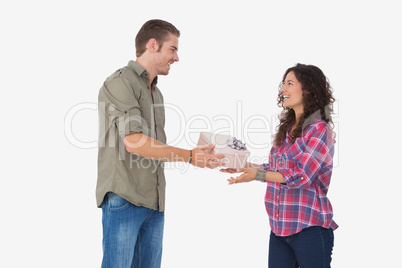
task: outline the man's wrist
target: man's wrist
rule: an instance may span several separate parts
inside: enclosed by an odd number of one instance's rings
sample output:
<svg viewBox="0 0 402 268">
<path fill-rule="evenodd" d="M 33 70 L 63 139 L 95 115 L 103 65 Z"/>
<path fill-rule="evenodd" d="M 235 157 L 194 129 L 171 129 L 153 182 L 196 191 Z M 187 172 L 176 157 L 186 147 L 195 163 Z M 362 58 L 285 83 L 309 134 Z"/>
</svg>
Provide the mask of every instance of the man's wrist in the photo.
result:
<svg viewBox="0 0 402 268">
<path fill-rule="evenodd" d="M 190 153 L 189 162 L 187 163 L 191 164 L 192 162 L 192 150 L 190 150 Z"/>
</svg>

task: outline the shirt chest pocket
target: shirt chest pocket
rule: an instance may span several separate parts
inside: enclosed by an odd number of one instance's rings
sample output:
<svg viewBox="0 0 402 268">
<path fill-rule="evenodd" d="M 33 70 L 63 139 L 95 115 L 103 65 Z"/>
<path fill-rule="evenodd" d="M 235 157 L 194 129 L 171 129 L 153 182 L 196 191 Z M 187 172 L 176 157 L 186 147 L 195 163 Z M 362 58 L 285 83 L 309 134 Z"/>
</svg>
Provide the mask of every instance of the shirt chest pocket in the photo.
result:
<svg viewBox="0 0 402 268">
<path fill-rule="evenodd" d="M 153 109 L 154 111 L 155 119 L 155 123 L 156 127 L 161 128 L 163 129 L 165 125 L 165 112 L 164 105 L 162 104 L 155 104 Z"/>
<path fill-rule="evenodd" d="M 147 125 L 147 127 L 150 131 L 154 130 L 158 128 L 164 128 L 165 122 L 165 113 L 163 104 L 154 104 L 149 102 L 149 100 L 140 99 L 139 102 L 141 112 L 142 116 L 145 121 Z"/>
<path fill-rule="evenodd" d="M 139 106 L 139 108 L 141 112 L 142 118 L 146 121 L 148 125 L 152 122 L 152 105 L 148 100 L 140 99 L 138 100 Z"/>
<path fill-rule="evenodd" d="M 277 154 L 275 158 L 275 162 L 276 170 L 291 169 L 293 169 L 297 164 L 298 160 L 301 156 L 301 153 L 294 154 L 294 153 L 288 150 L 285 151 L 280 154 Z"/>
</svg>

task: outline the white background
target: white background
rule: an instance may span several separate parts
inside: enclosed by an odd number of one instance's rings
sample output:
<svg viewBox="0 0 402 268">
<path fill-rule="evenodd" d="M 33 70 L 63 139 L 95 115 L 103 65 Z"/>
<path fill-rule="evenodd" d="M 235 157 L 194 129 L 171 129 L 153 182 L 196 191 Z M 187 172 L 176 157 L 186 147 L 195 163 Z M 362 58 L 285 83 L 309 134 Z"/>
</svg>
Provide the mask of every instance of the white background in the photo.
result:
<svg viewBox="0 0 402 268">
<path fill-rule="evenodd" d="M 227 126 L 221 121 L 212 120 L 218 115 L 230 117 L 234 123 L 232 134 L 242 139 L 247 119 L 260 114 L 271 121 L 269 127 L 257 120 L 247 127 L 273 130 L 251 136 L 255 143 L 266 144 L 265 148 L 249 148 L 255 160 L 267 157 L 279 109 L 276 104 L 277 87 L 286 69 L 299 62 L 319 66 L 330 79 L 337 100 L 334 120 L 337 124 L 336 163 L 329 192 L 339 229 L 335 231 L 335 243 L 332 267 L 396 267 L 400 262 L 400 198 L 400 141 L 398 108 L 401 88 L 401 15 L 396 1 L 245 1 L 73 1 L 9 1 L 0 7 L 1 47 L 0 53 L 2 102 L 1 147 L 2 154 L 1 175 L 0 267 L 100 267 L 102 254 L 101 210 L 96 207 L 95 196 L 97 151 L 96 147 L 98 118 L 96 108 L 98 90 L 107 76 L 135 57 L 134 38 L 142 24 L 149 19 L 160 18 L 172 22 L 181 32 L 179 43 L 179 62 L 173 65 L 168 77 L 160 77 L 159 84 L 167 103 L 178 106 L 185 115 L 184 122 L 171 110 L 167 111 L 166 129 L 169 141 L 182 148 L 192 148 L 192 141 L 179 134 L 183 127 L 189 138 L 193 129 L 206 127 L 199 118 L 207 118 L 213 130 Z M 228 186 L 226 180 L 228 176 L 217 171 L 172 165 L 167 168 L 167 205 L 164 244 L 163 267 L 267 267 L 269 225 L 263 201 L 265 191 L 264 184 L 256 183 Z"/>
</svg>

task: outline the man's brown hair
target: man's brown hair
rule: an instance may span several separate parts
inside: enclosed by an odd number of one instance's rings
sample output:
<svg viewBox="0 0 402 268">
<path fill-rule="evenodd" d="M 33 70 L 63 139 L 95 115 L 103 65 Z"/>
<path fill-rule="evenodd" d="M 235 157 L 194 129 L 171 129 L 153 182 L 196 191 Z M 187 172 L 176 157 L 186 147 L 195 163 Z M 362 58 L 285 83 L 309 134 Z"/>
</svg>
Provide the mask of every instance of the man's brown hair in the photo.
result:
<svg viewBox="0 0 402 268">
<path fill-rule="evenodd" d="M 136 52 L 136 56 L 139 57 L 146 51 L 146 45 L 151 38 L 154 38 L 157 42 L 159 46 L 159 51 L 163 44 L 167 39 L 170 33 L 180 37 L 180 31 L 173 25 L 169 22 L 157 19 L 153 19 L 155 20 L 150 20 L 145 23 L 141 28 L 138 33 L 135 40 Z"/>
</svg>

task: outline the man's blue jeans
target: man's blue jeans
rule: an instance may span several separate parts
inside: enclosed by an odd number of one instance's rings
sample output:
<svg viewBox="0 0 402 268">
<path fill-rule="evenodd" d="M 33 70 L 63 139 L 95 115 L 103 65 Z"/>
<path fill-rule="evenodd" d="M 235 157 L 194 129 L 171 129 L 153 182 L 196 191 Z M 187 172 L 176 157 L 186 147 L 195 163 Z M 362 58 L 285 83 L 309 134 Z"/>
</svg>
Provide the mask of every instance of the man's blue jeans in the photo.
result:
<svg viewBox="0 0 402 268">
<path fill-rule="evenodd" d="M 284 237 L 277 236 L 271 231 L 269 246 L 269 268 L 295 268 L 299 267 L 316 268 L 325 268 L 330 267 L 331 258 L 334 240 L 333 230 L 315 226 L 307 228 L 296 234 Z"/>
<path fill-rule="evenodd" d="M 102 205 L 103 243 L 103 253 L 102 268 L 160 268 L 161 262 L 164 219 L 164 212 L 162 212 L 134 205 L 118 195 L 110 192 L 106 195 Z"/>
</svg>

